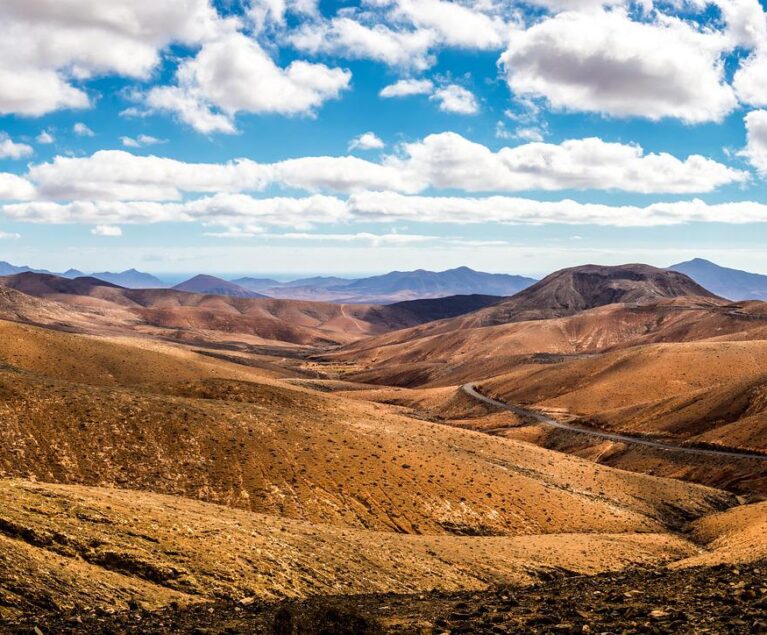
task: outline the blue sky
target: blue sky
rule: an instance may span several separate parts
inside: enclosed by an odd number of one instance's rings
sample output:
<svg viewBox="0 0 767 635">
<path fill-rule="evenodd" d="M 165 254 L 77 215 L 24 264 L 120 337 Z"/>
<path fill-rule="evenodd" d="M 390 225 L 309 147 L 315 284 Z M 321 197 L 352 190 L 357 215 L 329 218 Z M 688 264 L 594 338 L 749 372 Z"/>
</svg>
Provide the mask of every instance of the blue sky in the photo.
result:
<svg viewBox="0 0 767 635">
<path fill-rule="evenodd" d="M 697 256 L 756 271 L 767 271 L 763 245 L 767 232 L 767 19 L 758 0 L 726 0 L 667 4 L 550 0 L 522 3 L 487 0 L 367 0 L 361 3 L 302 0 L 258 0 L 210 4 L 208 0 L 77 0 L 25 3 L 13 0 L 0 9 L 0 259 L 59 270 L 72 266 L 87 271 L 135 267 L 151 271 L 279 274 L 332 273 L 358 274 L 419 267 L 441 269 L 465 264 L 486 270 L 540 275 L 555 268 L 589 262 L 641 261 L 663 265 Z"/>
</svg>

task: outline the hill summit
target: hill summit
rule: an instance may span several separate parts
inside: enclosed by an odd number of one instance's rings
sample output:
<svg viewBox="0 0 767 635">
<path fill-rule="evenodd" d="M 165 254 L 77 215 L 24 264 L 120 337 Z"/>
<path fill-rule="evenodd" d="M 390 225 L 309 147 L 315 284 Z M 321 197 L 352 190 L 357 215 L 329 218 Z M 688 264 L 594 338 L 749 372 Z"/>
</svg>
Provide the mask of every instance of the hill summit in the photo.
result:
<svg viewBox="0 0 767 635">
<path fill-rule="evenodd" d="M 719 298 L 684 274 L 643 264 L 628 264 L 615 266 L 586 265 L 559 270 L 501 303 L 478 313 L 483 324 L 494 324 L 535 319 L 545 319 L 570 315 L 586 310 L 614 303 L 643 304 L 652 304 L 662 300 L 688 296 L 715 299 Z"/>
</svg>

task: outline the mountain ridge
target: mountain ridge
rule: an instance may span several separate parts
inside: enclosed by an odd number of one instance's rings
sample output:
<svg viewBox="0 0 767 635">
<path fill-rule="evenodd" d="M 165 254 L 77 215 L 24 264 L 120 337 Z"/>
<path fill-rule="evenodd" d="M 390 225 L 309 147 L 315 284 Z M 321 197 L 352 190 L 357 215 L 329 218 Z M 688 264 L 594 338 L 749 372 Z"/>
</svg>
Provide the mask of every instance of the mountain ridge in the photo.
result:
<svg viewBox="0 0 767 635">
<path fill-rule="evenodd" d="M 722 266 L 702 258 L 694 258 L 694 259 L 672 265 L 668 268 L 685 274 L 714 293 L 732 300 L 767 300 L 767 275 L 759 274 Z"/>
</svg>

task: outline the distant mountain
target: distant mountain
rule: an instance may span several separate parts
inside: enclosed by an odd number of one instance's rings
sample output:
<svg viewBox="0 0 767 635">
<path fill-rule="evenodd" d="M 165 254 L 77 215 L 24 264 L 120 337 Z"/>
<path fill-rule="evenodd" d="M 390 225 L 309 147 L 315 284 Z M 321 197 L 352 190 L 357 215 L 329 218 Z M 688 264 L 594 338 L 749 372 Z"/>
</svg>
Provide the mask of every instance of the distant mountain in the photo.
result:
<svg viewBox="0 0 767 635">
<path fill-rule="evenodd" d="M 49 274 L 52 272 L 42 269 L 33 269 L 27 266 L 17 266 L 4 261 L 0 261 L 0 276 L 14 275 L 20 273 L 31 272 Z"/>
<path fill-rule="evenodd" d="M 525 320 L 545 319 L 572 315 L 578 312 L 614 303 L 651 304 L 667 299 L 688 296 L 716 299 L 720 298 L 682 273 L 641 264 L 628 264 L 619 266 L 588 265 L 564 269 L 553 273 L 530 287 L 494 306 L 476 313 L 477 325 L 497 324 Z"/>
<path fill-rule="evenodd" d="M 353 280 L 331 277 L 308 278 L 262 290 L 268 295 L 281 298 L 351 303 L 378 303 L 387 304 L 410 300 L 436 298 L 458 295 L 510 296 L 534 283 L 535 279 L 506 274 L 492 274 L 475 271 L 466 266 L 437 273 L 421 269 L 414 271 L 396 271 L 382 275 Z"/>
<path fill-rule="evenodd" d="M 149 274 L 132 268 L 118 273 L 106 272 L 92 273 L 92 277 L 112 283 L 124 287 L 137 289 L 164 288 L 167 286 L 161 279 Z M 65 276 L 70 277 L 65 272 Z"/>
<path fill-rule="evenodd" d="M 691 278 L 717 295 L 733 300 L 767 300 L 767 276 L 731 268 L 723 267 L 705 259 L 698 258 L 673 265 L 669 269 L 683 273 Z"/>
<path fill-rule="evenodd" d="M 435 297 L 471 293 L 501 296 L 509 296 L 533 284 L 535 280 L 526 277 L 504 274 L 492 274 L 476 271 L 466 267 L 437 272 L 429 271 L 421 269 L 407 272 L 396 271 L 386 274 L 357 280 L 342 287 L 345 291 L 351 291 L 364 295 L 385 295 L 404 292 L 409 292 L 419 297 Z"/>
<path fill-rule="evenodd" d="M 316 277 L 304 278 L 281 284 L 284 287 L 305 287 L 326 288 L 343 286 L 356 281 L 355 279 L 350 279 L 331 276 L 318 276 Z"/>
<path fill-rule="evenodd" d="M 244 277 L 232 280 L 231 282 L 248 290 L 258 292 L 274 287 L 279 287 L 282 283 L 274 279 L 266 278 Z"/>
<path fill-rule="evenodd" d="M 232 282 L 221 279 L 214 276 L 200 274 L 171 288 L 175 290 L 200 294 L 219 295 L 232 297 L 251 298 L 262 298 L 267 296 L 254 292 Z"/>
<path fill-rule="evenodd" d="M 71 279 L 82 277 L 88 275 L 83 272 L 76 269 L 71 268 L 59 275 Z"/>
</svg>

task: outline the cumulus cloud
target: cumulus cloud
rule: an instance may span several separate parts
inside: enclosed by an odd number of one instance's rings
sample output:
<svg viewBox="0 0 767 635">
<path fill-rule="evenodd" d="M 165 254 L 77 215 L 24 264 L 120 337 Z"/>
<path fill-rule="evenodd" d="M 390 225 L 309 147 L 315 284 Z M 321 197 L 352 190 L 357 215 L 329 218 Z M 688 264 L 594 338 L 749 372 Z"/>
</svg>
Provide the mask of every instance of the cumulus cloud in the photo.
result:
<svg viewBox="0 0 767 635">
<path fill-rule="evenodd" d="M 314 233 L 306 232 L 266 233 L 250 225 L 228 227 L 224 232 L 205 232 L 209 236 L 227 238 L 234 238 L 259 237 L 295 241 L 353 243 L 362 242 L 374 247 L 391 245 L 396 246 L 428 242 L 438 239 L 433 236 L 413 234 L 404 234 L 396 233 L 376 234 L 368 232 L 346 233 Z"/>
<path fill-rule="evenodd" d="M 636 116 L 655 120 L 672 116 L 688 123 L 719 121 L 737 106 L 734 90 L 725 81 L 721 54 L 734 43 L 721 31 L 699 30 L 682 20 L 666 16 L 653 22 L 633 21 L 624 9 L 611 10 L 598 9 L 585 12 L 566 11 L 515 32 L 501 60 L 511 90 L 518 96 L 544 98 L 553 108 L 577 111 L 597 112 L 619 117 Z"/>
<path fill-rule="evenodd" d="M 767 111 L 763 110 L 758 110 L 747 113 L 744 119 L 747 135 L 747 145 L 739 154 L 747 159 L 762 176 L 767 176 Z"/>
<path fill-rule="evenodd" d="M 55 139 L 51 133 L 45 130 L 43 130 L 37 135 L 36 140 L 37 143 L 47 145 L 45 144 L 50 144 L 54 143 Z"/>
<path fill-rule="evenodd" d="M 351 74 L 348 70 L 295 60 L 285 68 L 278 67 L 257 42 L 240 33 L 232 33 L 226 36 L 205 44 L 195 57 L 184 61 L 177 71 L 175 86 L 152 88 L 147 95 L 147 103 L 152 108 L 174 112 L 183 121 L 203 133 L 218 132 L 231 133 L 235 130 L 233 119 L 239 112 L 284 114 L 289 115 L 310 115 L 327 100 L 337 98 L 349 85 Z"/>
<path fill-rule="evenodd" d="M 0 172 L 0 200 L 28 200 L 36 197 L 36 191 L 31 182 L 15 174 Z"/>
<path fill-rule="evenodd" d="M 311 54 L 322 53 L 357 59 L 371 59 L 391 66 L 419 70 L 427 69 L 436 62 L 435 50 L 446 47 L 476 50 L 500 50 L 508 38 L 513 11 L 511 5 L 494 2 L 456 2 L 444 0 L 381 0 L 364 4 L 360 9 L 345 8 L 329 19 L 319 19 L 305 23 L 288 36 L 290 43 L 298 49 Z"/>
<path fill-rule="evenodd" d="M 123 136 L 119 139 L 124 147 L 138 148 L 150 145 L 162 144 L 167 142 L 167 140 L 154 137 L 149 135 L 141 134 L 134 138 L 134 137 Z"/>
<path fill-rule="evenodd" d="M 84 137 L 92 137 L 96 134 L 85 124 L 81 122 L 76 122 L 73 127 L 73 131 L 76 135 Z"/>
<path fill-rule="evenodd" d="M 744 103 L 753 106 L 767 106 L 767 50 L 754 53 L 745 60 L 734 75 L 733 84 L 739 98 Z"/>
<path fill-rule="evenodd" d="M 352 139 L 348 146 L 349 150 L 359 149 L 363 150 L 380 149 L 385 147 L 385 143 L 373 132 L 366 132 Z"/>
<path fill-rule="evenodd" d="M 316 192 L 329 191 L 348 193 L 365 190 L 390 190 L 413 194 L 429 188 L 447 188 L 478 192 L 573 189 L 607 189 L 649 193 L 685 193 L 708 192 L 726 184 L 746 182 L 748 174 L 699 155 L 681 159 L 666 153 L 645 153 L 639 145 L 606 142 L 597 138 L 571 140 L 556 144 L 533 142 L 502 148 L 496 152 L 454 133 L 439 133 L 402 146 L 398 154 L 387 156 L 376 162 L 350 156 L 304 157 L 266 164 L 243 159 L 218 164 L 185 162 L 153 156 L 138 156 L 122 151 L 99 151 L 87 158 L 56 156 L 51 162 L 33 165 L 26 176 L 37 185 L 41 197 L 60 200 L 81 199 L 106 200 L 115 199 L 178 200 L 186 193 L 198 193 L 262 191 L 271 185 Z"/>
<path fill-rule="evenodd" d="M 443 0 L 397 0 L 392 11 L 392 18 L 396 21 L 408 22 L 417 28 L 431 30 L 437 33 L 439 40 L 443 45 L 468 49 L 489 50 L 500 48 L 504 43 L 509 29 L 504 18 L 496 12 L 499 7 L 491 3 L 475 3 L 469 5 Z"/>
<path fill-rule="evenodd" d="M 159 62 L 159 51 L 174 40 L 189 45 L 198 44 L 236 26 L 235 20 L 221 18 L 207 0 L 180 0 L 173 2 L 146 0 L 69 0 L 65 3 L 57 0 L 39 0 L 31 3 L 21 0 L 5 0 L 0 7 L 0 114 L 14 113 L 30 116 L 38 116 L 62 108 L 87 108 L 91 100 L 78 83 L 93 76 L 111 73 L 146 80 Z"/>
<path fill-rule="evenodd" d="M 699 155 L 692 155 L 683 161 L 667 153 L 646 154 L 640 146 L 632 144 L 609 143 L 597 138 L 570 140 L 557 144 L 534 142 L 503 148 L 496 153 L 483 145 L 472 142 L 455 133 L 428 135 L 422 142 L 407 144 L 404 148 L 405 158 L 390 161 L 422 182 L 424 187 L 463 189 L 467 191 L 505 191 L 575 189 L 612 189 L 647 193 L 658 192 L 673 192 L 677 193 L 709 191 L 724 184 L 747 181 L 748 174 Z"/>
<path fill-rule="evenodd" d="M 96 236 L 107 237 L 117 237 L 122 236 L 122 230 L 119 226 L 113 225 L 97 225 L 91 230 L 91 234 Z"/>
<path fill-rule="evenodd" d="M 16 233 L 0 231 L 0 240 L 16 240 L 21 238 L 21 235 L 18 233 Z"/>
<path fill-rule="evenodd" d="M 385 87 L 380 91 L 379 96 L 386 98 L 393 98 L 417 95 L 423 95 L 432 94 L 434 87 L 433 82 L 427 79 L 420 80 L 416 79 L 402 79 Z"/>
<path fill-rule="evenodd" d="M 463 224 L 480 223 L 499 223 L 520 225 L 564 224 L 627 227 L 669 226 L 696 222 L 741 223 L 767 222 L 767 204 L 751 201 L 711 204 L 698 200 L 653 203 L 647 206 L 586 204 L 567 199 L 558 201 L 544 201 L 508 196 L 462 197 L 409 196 L 393 192 L 361 192 L 344 199 L 322 195 L 300 198 L 281 197 L 260 199 L 241 194 L 212 196 L 184 202 L 136 202 L 78 201 L 63 203 L 40 201 L 6 204 L 2 209 L 7 217 L 24 222 L 110 224 L 174 222 L 196 222 L 227 228 L 226 234 L 235 235 L 242 226 L 254 233 L 253 228 L 271 227 L 292 228 L 291 232 L 307 230 L 317 225 L 362 222 L 414 222 Z"/>
<path fill-rule="evenodd" d="M 6 133 L 0 133 L 0 159 L 18 159 L 29 156 L 33 153 L 33 148 L 26 144 L 14 142 Z"/>
<path fill-rule="evenodd" d="M 465 88 L 456 84 L 448 84 L 437 88 L 431 80 L 403 79 L 385 87 L 378 94 L 383 98 L 398 98 L 415 95 L 430 95 L 430 100 L 437 102 L 440 111 L 458 114 L 475 114 L 480 110 L 475 95 Z"/>
<path fill-rule="evenodd" d="M 476 98 L 470 91 L 456 84 L 450 84 L 435 91 L 431 98 L 439 103 L 439 109 L 445 112 L 460 114 L 477 114 L 479 107 Z"/>
<path fill-rule="evenodd" d="M 641 227 L 675 225 L 696 222 L 746 223 L 755 222 L 767 222 L 767 204 L 750 201 L 710 204 L 700 200 L 655 203 L 644 207 L 627 205 L 617 206 L 598 204 L 585 204 L 569 200 L 551 202 L 512 197 L 494 196 L 480 198 L 407 196 L 390 192 L 369 192 L 352 195 L 348 201 L 349 212 L 355 220 L 365 222 L 408 221 L 450 223 L 468 223 L 549 224 L 592 225 L 627 227 Z"/>
<path fill-rule="evenodd" d="M 289 36 L 290 43 L 300 51 L 316 55 L 322 53 L 353 59 L 370 59 L 394 66 L 424 70 L 434 64 L 434 56 L 429 52 L 436 42 L 435 34 L 427 30 L 408 31 L 389 28 L 386 24 L 379 23 L 368 26 L 348 17 L 337 17 L 330 20 L 305 24 Z"/>
</svg>

